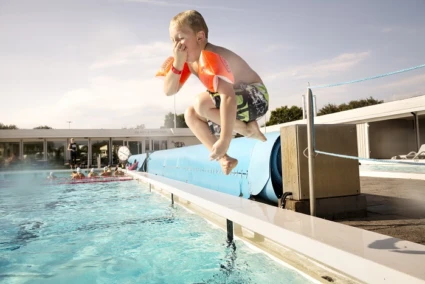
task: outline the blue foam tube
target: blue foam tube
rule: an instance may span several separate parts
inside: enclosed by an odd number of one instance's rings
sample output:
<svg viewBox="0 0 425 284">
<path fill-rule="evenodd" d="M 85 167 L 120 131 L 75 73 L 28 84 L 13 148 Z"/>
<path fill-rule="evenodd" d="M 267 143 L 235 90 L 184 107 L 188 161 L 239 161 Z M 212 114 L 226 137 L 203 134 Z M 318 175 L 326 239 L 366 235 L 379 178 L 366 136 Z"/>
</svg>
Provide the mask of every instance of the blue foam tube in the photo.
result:
<svg viewBox="0 0 425 284">
<path fill-rule="evenodd" d="M 205 146 L 201 145 L 188 146 L 179 148 L 157 151 L 150 154 L 133 155 L 128 159 L 131 164 L 136 158 L 139 163 L 137 170 L 146 171 L 150 173 L 185 182 L 229 194 L 246 198 L 253 196 L 259 196 L 264 199 L 273 203 L 277 203 L 283 192 L 282 169 L 281 165 L 280 132 L 266 133 L 267 141 L 263 142 L 248 138 L 236 138 L 232 140 L 228 151 L 228 155 L 238 159 L 238 164 L 229 175 L 223 175 L 219 162 L 209 160 L 209 153 Z"/>
</svg>

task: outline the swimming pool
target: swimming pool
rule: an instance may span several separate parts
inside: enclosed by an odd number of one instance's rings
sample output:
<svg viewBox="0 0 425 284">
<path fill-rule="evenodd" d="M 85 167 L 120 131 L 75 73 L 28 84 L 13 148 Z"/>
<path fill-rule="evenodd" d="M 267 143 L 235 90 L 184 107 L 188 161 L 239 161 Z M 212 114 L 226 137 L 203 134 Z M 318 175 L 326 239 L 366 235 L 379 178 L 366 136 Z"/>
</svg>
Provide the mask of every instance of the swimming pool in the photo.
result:
<svg viewBox="0 0 425 284">
<path fill-rule="evenodd" d="M 159 195 L 150 193 L 147 187 L 132 181 L 107 183 L 46 185 L 40 174 L 39 178 L 24 179 L 12 188 L 6 185 L 0 188 L 0 280 L 7 283 L 268 283 L 272 281 L 276 283 L 313 283 L 296 271 L 288 268 L 273 260 L 260 251 L 253 250 L 237 239 L 234 246 L 226 243 L 226 233 L 216 228 L 200 217 L 178 206 L 170 206 L 169 202 Z"/>
</svg>

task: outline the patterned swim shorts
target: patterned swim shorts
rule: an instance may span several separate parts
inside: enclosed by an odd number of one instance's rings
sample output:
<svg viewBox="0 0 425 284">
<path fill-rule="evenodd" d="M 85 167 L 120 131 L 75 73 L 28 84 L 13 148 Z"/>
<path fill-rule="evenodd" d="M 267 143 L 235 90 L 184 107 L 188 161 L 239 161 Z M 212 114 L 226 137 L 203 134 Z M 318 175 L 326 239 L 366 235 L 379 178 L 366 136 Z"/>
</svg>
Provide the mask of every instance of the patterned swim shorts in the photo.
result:
<svg viewBox="0 0 425 284">
<path fill-rule="evenodd" d="M 234 89 L 236 95 L 237 107 L 237 114 L 236 119 L 246 122 L 257 120 L 266 114 L 268 110 L 269 102 L 269 96 L 266 87 L 261 83 L 247 84 L 241 83 L 238 87 Z M 208 91 L 216 107 L 216 108 L 220 108 L 221 100 L 219 93 L 215 93 Z M 210 128 L 213 133 L 220 133 L 220 126 L 210 121 L 208 121 Z"/>
</svg>

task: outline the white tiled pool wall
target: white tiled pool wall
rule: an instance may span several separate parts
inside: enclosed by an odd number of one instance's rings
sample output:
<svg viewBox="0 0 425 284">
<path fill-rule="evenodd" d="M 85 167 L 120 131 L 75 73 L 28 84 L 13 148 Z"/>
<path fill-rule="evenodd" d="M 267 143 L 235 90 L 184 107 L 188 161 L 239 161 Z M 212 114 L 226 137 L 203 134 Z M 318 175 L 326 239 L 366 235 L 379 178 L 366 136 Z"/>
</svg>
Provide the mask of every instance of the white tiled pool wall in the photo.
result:
<svg viewBox="0 0 425 284">
<path fill-rule="evenodd" d="M 242 241 L 246 244 L 260 250 L 273 259 L 279 262 L 283 265 L 294 269 L 304 275 L 304 276 L 320 283 L 363 283 L 355 279 L 350 278 L 341 271 L 337 271 L 327 266 L 287 248 L 267 238 L 260 234 L 241 226 L 237 223 L 233 223 L 234 229 L 234 238 Z M 174 203 L 179 205 L 183 208 L 203 218 L 213 225 L 224 231 L 227 230 L 226 218 L 216 214 L 178 196 L 173 196 Z M 168 200 L 171 207 L 171 193 L 163 189 L 152 184 L 150 187 L 153 192 L 159 194 Z M 149 188 L 149 184 L 136 176 L 138 175 L 132 175 L 136 180 Z M 332 279 L 332 282 L 325 279 Z"/>
</svg>

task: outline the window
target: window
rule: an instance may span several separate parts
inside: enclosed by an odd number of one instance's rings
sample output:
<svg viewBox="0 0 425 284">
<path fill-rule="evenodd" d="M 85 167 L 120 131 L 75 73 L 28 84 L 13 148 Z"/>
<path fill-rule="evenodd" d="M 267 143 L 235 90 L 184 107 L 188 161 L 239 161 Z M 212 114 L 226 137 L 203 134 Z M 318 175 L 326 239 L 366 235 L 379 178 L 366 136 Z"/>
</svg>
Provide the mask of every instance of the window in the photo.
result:
<svg viewBox="0 0 425 284">
<path fill-rule="evenodd" d="M 67 149 L 67 145 L 65 140 L 63 141 L 47 141 L 47 159 L 49 166 L 49 168 L 55 169 L 56 168 L 64 168 L 64 165 L 66 161 L 65 149 Z"/>
<path fill-rule="evenodd" d="M 44 142 L 42 141 L 39 141 L 35 142 L 23 142 L 23 162 L 25 166 L 36 167 L 41 166 L 40 162 L 45 160 L 44 159 L 44 145 L 43 147 Z"/>
<path fill-rule="evenodd" d="M 153 149 L 154 151 L 161 150 L 166 150 L 167 148 L 167 140 L 154 140 L 153 143 Z"/>
<path fill-rule="evenodd" d="M 19 166 L 20 162 L 19 156 L 20 154 L 20 143 L 18 142 L 0 142 L 0 169 L 9 170 L 18 166 Z"/>
<path fill-rule="evenodd" d="M 118 151 L 121 146 L 123 146 L 123 140 L 113 140 L 112 143 L 112 165 L 115 165 L 119 163 L 120 162 L 118 156 Z"/>
<path fill-rule="evenodd" d="M 150 142 L 152 142 L 148 139 L 146 139 L 145 142 L 145 153 L 149 152 L 151 148 L 150 146 Z"/>
<path fill-rule="evenodd" d="M 101 167 L 103 167 L 109 165 L 109 140 L 91 140 L 92 150 L 92 165 L 97 165 L 97 159 L 99 155 L 100 157 Z"/>
<path fill-rule="evenodd" d="M 128 147 L 130 151 L 131 154 L 134 155 L 141 154 L 142 152 L 142 142 L 138 141 L 129 141 L 128 143 Z"/>
</svg>

